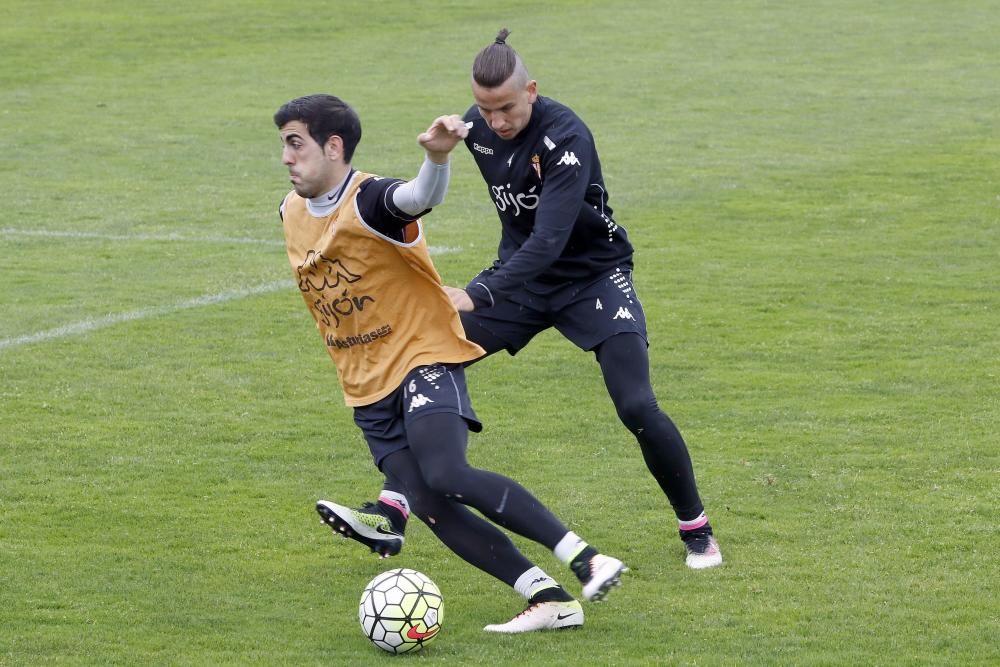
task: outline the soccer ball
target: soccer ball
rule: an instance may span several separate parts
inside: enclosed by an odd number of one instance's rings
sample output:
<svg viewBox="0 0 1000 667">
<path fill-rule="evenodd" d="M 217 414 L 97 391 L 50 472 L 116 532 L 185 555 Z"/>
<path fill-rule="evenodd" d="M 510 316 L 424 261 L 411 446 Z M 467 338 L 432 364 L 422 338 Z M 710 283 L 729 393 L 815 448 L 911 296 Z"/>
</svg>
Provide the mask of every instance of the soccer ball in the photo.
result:
<svg viewBox="0 0 1000 667">
<path fill-rule="evenodd" d="M 359 608 L 359 620 L 363 631 L 370 641 L 378 647 L 390 653 L 403 653 L 420 649 L 438 635 L 443 619 L 443 599 L 438 587 L 425 575 L 412 569 L 398 568 L 378 575 L 368 583 L 361 597 Z"/>
</svg>

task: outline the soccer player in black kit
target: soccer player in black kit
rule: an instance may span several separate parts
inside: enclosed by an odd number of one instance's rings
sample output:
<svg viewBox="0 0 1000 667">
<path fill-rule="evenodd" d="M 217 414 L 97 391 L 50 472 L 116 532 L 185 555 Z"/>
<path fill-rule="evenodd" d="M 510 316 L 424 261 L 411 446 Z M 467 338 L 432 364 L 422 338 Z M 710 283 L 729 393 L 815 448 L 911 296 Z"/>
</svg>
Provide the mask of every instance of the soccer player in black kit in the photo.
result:
<svg viewBox="0 0 1000 667">
<path fill-rule="evenodd" d="M 638 441 L 646 464 L 672 505 L 689 568 L 700 569 L 721 565 L 722 557 L 697 489 L 691 459 L 679 430 L 659 406 L 651 386 L 645 316 L 632 282 L 633 250 L 625 231 L 613 218 L 594 140 L 588 128 L 570 108 L 539 94 L 519 55 L 506 42 L 508 30 L 501 30 L 494 43 L 481 50 L 473 63 L 472 88 L 476 103 L 463 116 L 469 130 L 465 141 L 479 168 L 503 226 L 496 261 L 469 282 L 465 289 L 445 288 L 460 314 L 467 338 L 481 346 L 489 355 L 504 349 L 513 356 L 538 333 L 552 326 L 584 351 L 593 351 L 619 418 Z M 408 509 L 405 496 L 387 483 L 376 503 L 354 510 L 322 500 L 316 509 L 334 530 L 362 542 L 381 555 L 393 555 L 401 550 Z"/>
</svg>

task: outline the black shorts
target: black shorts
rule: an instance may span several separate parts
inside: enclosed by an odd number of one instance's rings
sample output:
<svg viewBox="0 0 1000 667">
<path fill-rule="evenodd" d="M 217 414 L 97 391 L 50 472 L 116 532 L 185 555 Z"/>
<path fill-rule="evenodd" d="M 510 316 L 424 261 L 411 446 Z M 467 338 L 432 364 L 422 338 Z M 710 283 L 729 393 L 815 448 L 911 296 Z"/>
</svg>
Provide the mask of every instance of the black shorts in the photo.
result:
<svg viewBox="0 0 1000 667">
<path fill-rule="evenodd" d="M 354 408 L 354 421 L 362 431 L 377 467 L 381 468 L 382 460 L 390 454 L 409 446 L 406 433 L 408 424 L 414 420 L 429 414 L 440 413 L 453 413 L 464 419 L 472 432 L 482 431 L 482 426 L 472 408 L 468 393 L 463 366 L 456 364 L 435 364 L 418 367 L 410 372 L 396 390 L 376 403 Z"/>
<path fill-rule="evenodd" d="M 605 340 L 619 333 L 636 333 L 648 342 L 645 316 L 631 279 L 631 269 L 618 268 L 589 283 L 568 283 L 562 286 L 545 286 L 535 285 L 507 297 L 499 296 L 493 306 L 460 313 L 467 337 L 492 353 L 501 346 L 513 356 L 538 333 L 552 327 L 584 351 L 592 350 Z M 483 276 L 494 269 L 490 268 L 479 274 Z M 470 284 L 479 280 L 478 275 Z"/>
</svg>

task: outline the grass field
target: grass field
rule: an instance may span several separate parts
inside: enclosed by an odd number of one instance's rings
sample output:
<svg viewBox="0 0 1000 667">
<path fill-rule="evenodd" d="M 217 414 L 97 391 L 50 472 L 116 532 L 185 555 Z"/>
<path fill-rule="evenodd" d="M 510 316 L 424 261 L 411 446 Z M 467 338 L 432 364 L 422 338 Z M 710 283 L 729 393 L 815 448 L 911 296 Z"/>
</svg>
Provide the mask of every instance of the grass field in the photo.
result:
<svg viewBox="0 0 1000 667">
<path fill-rule="evenodd" d="M 642 665 L 998 665 L 1000 342 L 1000 109 L 996 53 L 1000 8 L 991 1 L 545 3 L 336 3 L 304 7 L 270 0 L 175 2 L 4 0 L 0 33 L 0 508 L 0 664 L 271 665 L 386 664 L 356 626 L 356 605 L 365 582 L 389 566 L 415 567 L 433 577 L 446 596 L 446 630 L 425 652 L 397 659 L 432 664 Z M 354 163 L 367 171 L 410 178 L 421 162 L 415 138 L 437 114 L 467 109 L 470 60 L 505 25 L 543 92 L 575 108 L 595 132 L 615 213 L 637 247 L 637 285 L 649 318 L 654 387 L 690 445 L 701 489 L 727 561 L 718 571 L 687 571 L 673 518 L 605 395 L 595 363 L 556 335 L 543 335 L 518 357 L 491 357 L 468 372 L 474 400 L 487 427 L 469 449 L 473 462 L 510 474 L 535 491 L 574 529 L 632 566 L 624 588 L 587 612 L 587 626 L 579 632 L 496 638 L 480 630 L 520 610 L 514 593 L 455 558 L 415 522 L 402 556 L 384 563 L 321 528 L 311 506 L 321 496 L 353 504 L 371 498 L 380 483 L 287 266 L 275 209 L 288 187 L 271 114 L 287 99 L 313 91 L 337 93 L 358 108 L 366 131 Z M 462 284 L 494 257 L 499 225 L 470 157 L 457 153 L 449 199 L 426 220 L 439 269 L 448 284 Z M 529 555 L 568 583 L 573 576 L 542 549 L 518 540 Z"/>
</svg>

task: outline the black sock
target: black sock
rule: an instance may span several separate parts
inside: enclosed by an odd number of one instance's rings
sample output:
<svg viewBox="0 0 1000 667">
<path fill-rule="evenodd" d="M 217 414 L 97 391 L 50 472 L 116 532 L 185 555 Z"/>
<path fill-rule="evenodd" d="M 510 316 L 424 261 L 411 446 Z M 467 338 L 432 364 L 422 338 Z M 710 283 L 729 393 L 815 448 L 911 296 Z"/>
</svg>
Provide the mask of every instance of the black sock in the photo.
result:
<svg viewBox="0 0 1000 667">
<path fill-rule="evenodd" d="M 683 539 L 686 536 L 710 536 L 714 534 L 710 523 L 706 522 L 705 524 L 697 528 L 691 529 L 679 529 L 678 532 Z"/>
<path fill-rule="evenodd" d="M 560 586 L 555 586 L 540 590 L 528 600 L 529 604 L 534 604 L 553 601 L 562 602 L 567 602 L 575 600 L 572 596 Z"/>
<path fill-rule="evenodd" d="M 404 516 L 402 511 L 395 507 L 380 500 L 377 504 L 379 512 L 389 519 L 391 525 L 394 531 L 400 535 L 404 535 L 407 522 L 407 520 Z"/>
<path fill-rule="evenodd" d="M 589 580 L 591 576 L 590 567 L 590 560 L 599 553 L 593 546 L 587 545 L 570 563 L 570 567 L 580 581 L 585 582 Z"/>
</svg>

